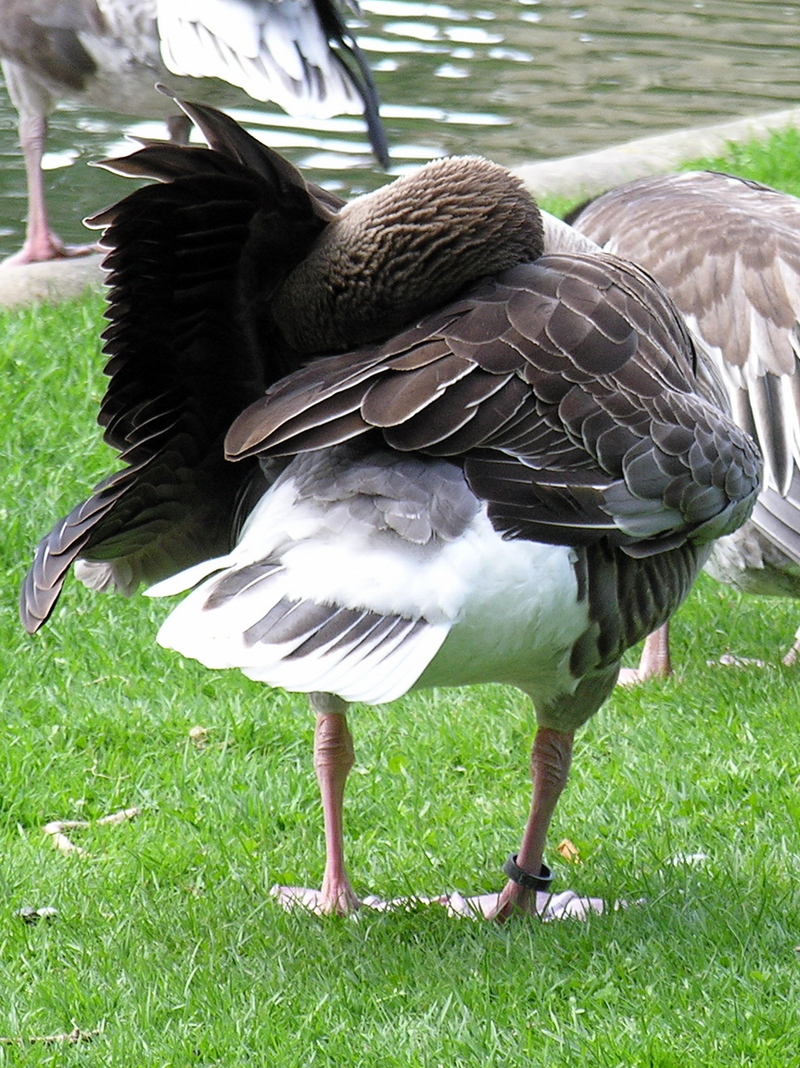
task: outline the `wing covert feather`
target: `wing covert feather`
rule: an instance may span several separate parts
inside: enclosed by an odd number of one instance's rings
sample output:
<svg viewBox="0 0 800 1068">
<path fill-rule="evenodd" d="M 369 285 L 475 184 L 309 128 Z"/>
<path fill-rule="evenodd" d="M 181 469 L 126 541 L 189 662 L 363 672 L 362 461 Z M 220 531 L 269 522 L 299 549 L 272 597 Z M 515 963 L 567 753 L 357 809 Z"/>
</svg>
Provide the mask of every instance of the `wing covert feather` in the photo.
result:
<svg viewBox="0 0 800 1068">
<path fill-rule="evenodd" d="M 635 181 L 614 189 L 585 206 L 572 220 L 577 228 L 609 251 L 629 258 L 653 273 L 674 300 L 694 335 L 714 360 L 725 383 L 738 424 L 752 433 L 764 454 L 764 484 L 785 496 L 800 465 L 800 200 L 752 181 L 714 172 L 688 172 Z M 800 515 L 794 522 L 800 531 Z"/>
<path fill-rule="evenodd" d="M 492 521 L 509 536 L 578 544 L 605 536 L 640 555 L 680 543 L 687 537 L 710 539 L 752 505 L 760 464 L 746 437 L 726 422 L 724 436 L 715 432 L 724 395 L 693 375 L 694 351 L 685 328 L 662 292 L 645 273 L 612 257 L 546 256 L 533 264 L 516 267 L 472 289 L 461 301 L 426 319 L 385 346 L 317 360 L 276 385 L 234 423 L 225 442 L 229 456 L 290 455 L 308 447 L 308 426 L 316 422 L 313 449 L 341 440 L 343 426 L 356 433 L 358 419 L 395 449 L 460 458 L 472 489 L 489 502 Z"/>
</svg>

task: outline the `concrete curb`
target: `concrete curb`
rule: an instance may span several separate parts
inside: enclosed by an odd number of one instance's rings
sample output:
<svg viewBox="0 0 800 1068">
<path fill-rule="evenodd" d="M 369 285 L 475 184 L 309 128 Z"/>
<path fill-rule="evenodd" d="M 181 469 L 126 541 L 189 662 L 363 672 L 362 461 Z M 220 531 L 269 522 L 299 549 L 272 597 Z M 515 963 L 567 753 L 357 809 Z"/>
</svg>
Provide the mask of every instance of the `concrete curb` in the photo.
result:
<svg viewBox="0 0 800 1068">
<path fill-rule="evenodd" d="M 104 287 L 105 273 L 99 268 L 104 255 L 98 253 L 90 255 L 22 266 L 0 266 L 0 308 L 13 308 L 35 303 L 45 303 L 52 304 L 79 297 L 89 289 L 99 293 Z"/>
<path fill-rule="evenodd" d="M 711 126 L 677 131 L 643 138 L 589 153 L 520 166 L 514 169 L 530 191 L 537 196 L 555 195 L 576 198 L 592 196 L 630 180 L 671 171 L 689 160 L 720 155 L 730 143 L 765 139 L 773 132 L 790 127 L 800 128 L 800 107 L 736 120 Z"/>
<path fill-rule="evenodd" d="M 629 180 L 672 170 L 688 160 L 721 154 L 729 143 L 765 138 L 772 132 L 790 127 L 800 128 L 800 107 L 693 129 L 688 129 L 647 137 L 589 153 L 520 166 L 515 171 L 535 196 L 557 195 L 575 199 L 592 196 Z M 0 308 L 9 308 L 37 302 L 55 303 L 79 296 L 88 289 L 103 290 L 104 274 L 100 269 L 102 255 L 88 256 L 20 267 L 0 268 Z"/>
</svg>

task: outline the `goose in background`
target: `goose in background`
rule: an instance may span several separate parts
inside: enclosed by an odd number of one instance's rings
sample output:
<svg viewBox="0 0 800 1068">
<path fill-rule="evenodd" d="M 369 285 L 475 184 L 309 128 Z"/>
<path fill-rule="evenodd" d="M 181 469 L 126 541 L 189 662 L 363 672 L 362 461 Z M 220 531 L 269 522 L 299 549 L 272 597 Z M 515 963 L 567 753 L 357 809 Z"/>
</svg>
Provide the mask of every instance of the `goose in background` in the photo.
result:
<svg viewBox="0 0 800 1068">
<path fill-rule="evenodd" d="M 723 413 L 728 401 L 665 293 L 638 267 L 602 252 L 554 251 L 552 246 L 593 247 L 565 226 L 545 221 L 517 177 L 480 157 L 443 159 L 347 204 L 303 179 L 298 171 L 215 109 L 183 104 L 211 147 L 152 145 L 107 165 L 124 175 L 158 179 L 94 218 L 108 249 L 110 325 L 104 334 L 110 380 L 98 420 L 125 463 L 42 539 L 21 593 L 21 620 L 32 633 L 50 616 L 71 566 L 87 585 L 130 594 L 143 582 L 154 597 L 188 592 L 159 631 L 159 642 L 214 668 L 237 667 L 254 680 L 308 694 L 316 717 L 314 761 L 322 798 L 327 858 L 321 891 L 279 888 L 283 902 L 300 901 L 326 913 L 350 913 L 361 904 L 345 870 L 342 817 L 345 782 L 354 758 L 346 711 L 351 702 L 387 703 L 416 688 L 494 682 L 514 684 L 533 699 L 538 723 L 531 756 L 532 802 L 520 849 L 506 862 L 504 890 L 472 901 L 475 911 L 502 920 L 516 910 L 542 914 L 553 877 L 543 858 L 548 825 L 569 772 L 574 731 L 594 714 L 614 687 L 622 653 L 669 617 L 685 598 L 714 541 L 747 519 L 759 487 L 760 459 L 750 439 Z"/>
<path fill-rule="evenodd" d="M 573 212 L 567 221 L 608 251 L 635 261 L 662 284 L 678 307 L 695 340 L 715 366 L 728 392 L 734 421 L 758 442 L 764 461 L 764 483 L 750 521 L 715 544 L 705 569 L 716 579 L 746 593 L 800 598 L 800 199 L 749 180 L 714 172 L 688 172 L 637 180 L 611 190 Z M 671 673 L 667 626 L 646 641 L 639 668 L 626 674 L 628 682 Z M 800 652 L 800 630 L 783 663 L 794 663 Z"/>
<path fill-rule="evenodd" d="M 19 115 L 20 142 L 24 155 L 28 192 L 27 232 L 23 248 L 5 263 L 23 264 L 84 253 L 91 248 L 66 248 L 48 223 L 42 167 L 48 117 L 59 100 L 77 100 L 89 106 L 144 118 L 165 119 L 173 139 L 186 140 L 190 126 L 166 98 L 152 91 L 157 82 L 194 78 L 183 91 L 200 93 L 222 107 L 270 100 L 292 115 L 325 118 L 342 113 L 363 113 L 375 157 L 384 168 L 389 165 L 388 148 L 379 116 L 377 92 L 366 60 L 344 20 L 344 8 L 357 13 L 355 0 L 207 0 L 19 0 L 0 0 L 0 58 L 7 88 Z"/>
</svg>

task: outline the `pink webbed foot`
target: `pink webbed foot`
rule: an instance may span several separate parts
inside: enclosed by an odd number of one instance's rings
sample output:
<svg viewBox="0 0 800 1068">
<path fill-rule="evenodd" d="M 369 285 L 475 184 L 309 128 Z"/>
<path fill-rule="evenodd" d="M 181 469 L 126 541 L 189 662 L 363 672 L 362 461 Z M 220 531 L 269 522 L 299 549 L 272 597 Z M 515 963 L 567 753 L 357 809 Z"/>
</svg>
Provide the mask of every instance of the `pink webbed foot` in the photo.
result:
<svg viewBox="0 0 800 1068">
<path fill-rule="evenodd" d="M 27 240 L 20 250 L 3 260 L 0 266 L 20 266 L 88 256 L 102 250 L 95 244 L 77 246 L 64 244 L 58 236 L 50 232 L 35 241 Z"/>
<path fill-rule="evenodd" d="M 299 908 L 304 909 L 317 915 L 333 915 L 348 916 L 358 911 L 362 903 L 348 884 L 335 891 L 315 890 L 308 888 L 274 885 L 269 892 L 287 912 Z"/>
<path fill-rule="evenodd" d="M 515 915 L 530 915 L 544 922 L 567 919 L 587 920 L 592 914 L 602 914 L 608 907 L 606 902 L 598 898 L 581 897 L 573 891 L 567 890 L 557 894 L 541 891 L 525 891 L 519 894 L 508 888 L 513 884 L 508 884 L 502 892 L 466 897 L 456 893 L 441 899 L 450 915 L 478 919 L 483 919 L 504 923 Z M 617 902 L 613 907 L 620 907 L 621 903 Z"/>
</svg>

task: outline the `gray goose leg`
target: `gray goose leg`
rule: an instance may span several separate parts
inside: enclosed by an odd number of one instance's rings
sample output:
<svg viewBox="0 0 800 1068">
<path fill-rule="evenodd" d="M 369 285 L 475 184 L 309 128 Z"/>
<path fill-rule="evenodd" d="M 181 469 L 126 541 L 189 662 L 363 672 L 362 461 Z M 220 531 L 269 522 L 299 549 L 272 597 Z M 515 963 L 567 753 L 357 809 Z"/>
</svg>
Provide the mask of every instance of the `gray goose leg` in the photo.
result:
<svg viewBox="0 0 800 1068">
<path fill-rule="evenodd" d="M 272 892 L 284 907 L 289 908 L 300 905 L 320 914 L 348 915 L 357 910 L 361 904 L 351 885 L 346 871 L 344 857 L 343 813 L 344 792 L 347 778 L 354 763 L 354 748 L 346 717 L 347 703 L 339 698 L 328 694 L 311 693 L 310 703 L 317 714 L 314 745 L 314 765 L 322 802 L 326 847 L 326 860 L 321 889 L 317 891 L 294 887 L 274 887 Z"/>
<path fill-rule="evenodd" d="M 96 246 L 66 246 L 58 235 L 50 228 L 45 197 L 43 170 L 41 166 L 47 129 L 47 119 L 43 114 L 21 114 L 19 127 L 20 143 L 24 157 L 28 190 L 28 215 L 25 241 L 21 250 L 2 262 L 9 265 L 21 265 L 89 254 L 96 250 Z"/>
<path fill-rule="evenodd" d="M 42 161 L 48 125 L 46 116 L 38 114 L 25 114 L 20 117 L 19 132 L 25 165 L 28 194 L 28 212 L 25 241 L 22 248 L 2 262 L 9 265 L 23 265 L 86 255 L 99 251 L 99 245 L 93 244 L 76 246 L 66 245 L 50 227 L 46 202 Z M 178 144 L 188 144 L 191 122 L 186 116 L 180 115 L 166 120 L 171 142 Z"/>
<path fill-rule="evenodd" d="M 649 635 L 645 641 L 638 668 L 634 669 L 621 669 L 618 681 L 620 685 L 631 685 L 645 681 L 651 678 L 666 678 L 672 675 L 672 670 L 669 646 L 669 623 L 667 622 Z"/>
<path fill-rule="evenodd" d="M 538 915 L 537 900 L 537 888 L 533 885 L 542 872 L 545 841 L 552 816 L 568 777 L 572 754 L 574 731 L 566 732 L 543 727 L 537 730 L 532 749 L 530 766 L 533 790 L 531 807 L 519 851 L 514 859 L 515 872 L 499 895 L 496 904 L 487 917 L 503 922 L 517 911 Z"/>
<path fill-rule="evenodd" d="M 19 252 L 6 259 L 3 263 L 20 265 L 55 259 L 66 255 L 63 242 L 49 227 L 44 190 L 44 180 L 41 165 L 47 129 L 47 119 L 43 114 L 20 115 L 19 136 L 25 164 L 28 193 L 28 212 L 25 242 Z"/>
</svg>

